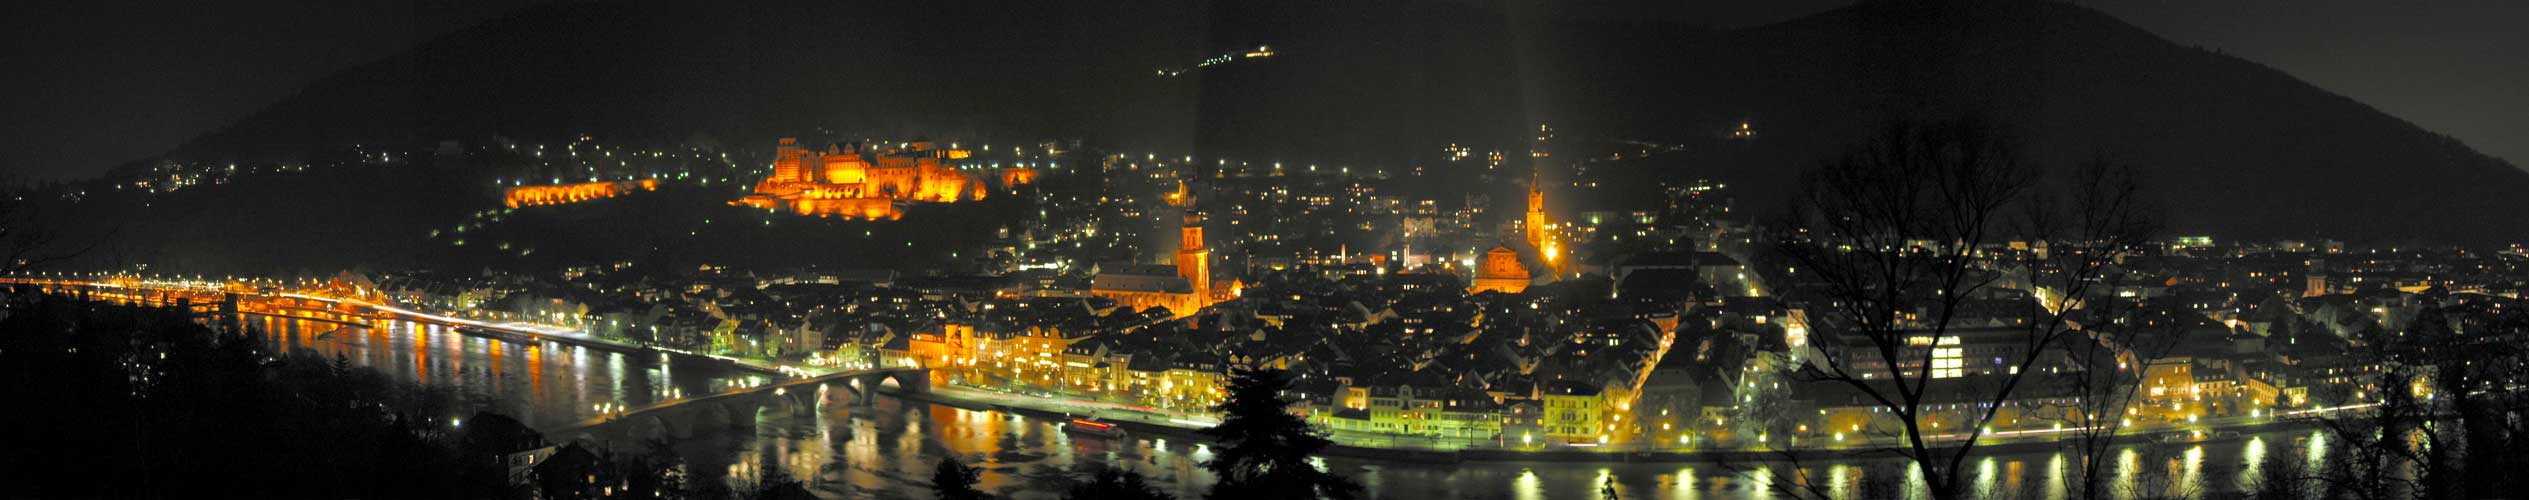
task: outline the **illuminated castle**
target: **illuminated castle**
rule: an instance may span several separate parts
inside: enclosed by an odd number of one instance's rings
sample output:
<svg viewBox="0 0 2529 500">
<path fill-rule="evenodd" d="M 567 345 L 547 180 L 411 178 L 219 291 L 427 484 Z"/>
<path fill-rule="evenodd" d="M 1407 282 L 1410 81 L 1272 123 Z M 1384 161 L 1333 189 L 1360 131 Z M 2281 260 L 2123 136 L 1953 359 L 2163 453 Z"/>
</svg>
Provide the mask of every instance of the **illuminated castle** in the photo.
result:
<svg viewBox="0 0 2529 500">
<path fill-rule="evenodd" d="M 986 180 L 942 163 L 968 157 L 972 152 L 961 149 L 936 149 L 927 139 L 884 150 L 862 148 L 859 144 L 831 144 L 821 151 L 801 147 L 793 137 L 779 141 L 771 175 L 758 183 L 752 194 L 733 203 L 770 210 L 786 210 L 804 215 L 835 216 L 858 219 L 897 219 L 903 215 L 897 202 L 929 202 L 944 203 L 982 199 L 986 193 Z M 1003 169 L 993 179 L 1006 186 L 1033 182 L 1035 175 L 1031 169 Z"/>
<path fill-rule="evenodd" d="M 564 204 L 613 197 L 632 192 L 643 191 L 656 191 L 659 182 L 653 178 L 637 181 L 619 181 L 513 187 L 505 192 L 504 205 L 509 208 L 518 208 L 532 206 Z"/>
</svg>

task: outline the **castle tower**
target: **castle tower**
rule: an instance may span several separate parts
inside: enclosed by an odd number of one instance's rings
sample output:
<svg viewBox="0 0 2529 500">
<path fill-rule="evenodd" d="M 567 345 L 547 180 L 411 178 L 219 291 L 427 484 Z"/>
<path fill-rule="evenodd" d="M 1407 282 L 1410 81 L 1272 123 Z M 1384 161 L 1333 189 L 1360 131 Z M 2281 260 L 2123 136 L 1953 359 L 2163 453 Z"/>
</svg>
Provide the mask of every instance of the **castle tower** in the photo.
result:
<svg viewBox="0 0 2529 500">
<path fill-rule="evenodd" d="M 781 182 L 790 182 L 802 179 L 804 175 L 801 158 L 805 152 L 799 145 L 796 138 L 781 138 L 778 144 L 774 164 L 774 172 L 771 178 Z"/>
<path fill-rule="evenodd" d="M 868 163 L 861 158 L 857 146 L 829 145 L 828 154 L 824 156 L 823 181 L 828 184 L 845 185 L 857 185 L 863 183 L 867 178 Z"/>
</svg>

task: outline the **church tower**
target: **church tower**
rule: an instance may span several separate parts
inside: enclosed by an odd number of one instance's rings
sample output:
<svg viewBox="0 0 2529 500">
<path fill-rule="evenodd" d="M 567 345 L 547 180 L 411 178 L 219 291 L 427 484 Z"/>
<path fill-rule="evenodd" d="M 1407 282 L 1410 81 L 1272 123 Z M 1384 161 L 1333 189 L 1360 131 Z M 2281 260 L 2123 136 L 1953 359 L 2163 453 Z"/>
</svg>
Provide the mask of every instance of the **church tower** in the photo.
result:
<svg viewBox="0 0 2529 500">
<path fill-rule="evenodd" d="M 1205 246 L 1201 216 L 1189 209 L 1184 218 L 1184 224 L 1181 229 L 1181 246 L 1175 257 L 1175 264 L 1179 275 L 1187 281 L 1198 303 L 1209 303 L 1212 299 L 1210 281 L 1211 274 L 1208 266 L 1211 250 Z"/>
<path fill-rule="evenodd" d="M 1528 193 L 1524 226 L 1526 239 L 1529 244 L 1541 251 L 1545 250 L 1547 237 L 1546 228 L 1547 224 L 1541 180 L 1541 176 L 1532 171 L 1531 188 Z"/>
<path fill-rule="evenodd" d="M 1533 171 L 1527 198 L 1527 209 L 1524 222 L 1526 241 L 1545 265 L 1545 270 L 1550 273 L 1559 273 L 1561 268 L 1560 259 L 1562 257 L 1558 239 L 1550 227 L 1545 208 L 1545 195 L 1542 189 L 1542 178 L 1540 173 Z"/>
<path fill-rule="evenodd" d="M 1190 206 L 1193 200 L 1187 184 L 1181 179 L 1177 183 L 1175 190 L 1163 195 L 1163 199 L 1169 206 L 1182 208 Z"/>
</svg>

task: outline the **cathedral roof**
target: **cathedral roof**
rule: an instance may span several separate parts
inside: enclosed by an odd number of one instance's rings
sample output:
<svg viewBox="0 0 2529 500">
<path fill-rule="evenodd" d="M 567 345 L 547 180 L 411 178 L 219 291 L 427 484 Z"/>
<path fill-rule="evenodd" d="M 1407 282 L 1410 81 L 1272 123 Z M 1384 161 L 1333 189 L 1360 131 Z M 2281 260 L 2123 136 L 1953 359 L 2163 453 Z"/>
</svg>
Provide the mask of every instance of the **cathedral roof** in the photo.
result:
<svg viewBox="0 0 2529 500">
<path fill-rule="evenodd" d="M 1101 272 L 1092 278 L 1092 291 L 1174 293 L 1192 293 L 1192 286 L 1186 279 L 1178 275 L 1176 266 L 1166 265 L 1127 265 L 1123 266 L 1101 266 Z"/>
</svg>

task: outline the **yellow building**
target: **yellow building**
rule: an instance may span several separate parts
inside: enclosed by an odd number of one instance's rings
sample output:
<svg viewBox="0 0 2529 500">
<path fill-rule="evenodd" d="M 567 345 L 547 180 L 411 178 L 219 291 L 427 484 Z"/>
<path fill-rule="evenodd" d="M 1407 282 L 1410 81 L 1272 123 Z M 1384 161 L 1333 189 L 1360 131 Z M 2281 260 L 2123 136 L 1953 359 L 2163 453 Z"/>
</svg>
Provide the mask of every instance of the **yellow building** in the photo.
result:
<svg viewBox="0 0 2529 500">
<path fill-rule="evenodd" d="M 1145 387 L 1145 400 L 1164 407 L 1183 409 L 1204 409 L 1219 403 L 1220 399 L 1225 396 L 1226 375 L 1224 368 L 1215 363 L 1198 363 L 1179 360 L 1163 372 L 1160 379 L 1152 382 L 1156 387 Z"/>
<path fill-rule="evenodd" d="M 1608 436 L 1610 428 L 1604 423 L 1606 406 L 1601 388 L 1590 384 L 1573 382 L 1550 383 L 1540 391 L 1539 397 L 1543 407 L 1542 417 L 1538 424 L 1549 438 L 1565 442 L 1580 443 L 1598 443 Z"/>
<path fill-rule="evenodd" d="M 1831 445 L 1886 444 L 1901 435 L 1905 422 L 1886 410 L 1877 400 L 1841 381 L 1801 382 L 1797 395 L 1815 407 L 1816 419 L 1799 426 L 1798 435 Z M 2071 418 L 2081 407 L 2081 390 L 2064 381 L 2031 379 L 2015 389 L 1999 409 L 1994 410 L 1987 432 L 2021 434 L 2051 434 L 2057 430 L 2081 425 Z M 2008 375 L 1980 375 L 1957 379 L 1934 379 L 1923 391 L 1918 422 L 1924 435 L 1933 436 L 1963 432 L 1962 427 L 1983 417 L 1994 388 Z M 1892 382 L 1874 381 L 1870 383 L 1884 394 L 1894 393 Z M 1718 423 L 1707 417 L 1706 423 Z"/>
<path fill-rule="evenodd" d="M 1312 414 L 1311 422 L 1333 430 L 1408 435 L 1464 440 L 1489 440 L 1498 436 L 1503 430 L 1499 404 L 1484 396 L 1480 391 L 1396 385 L 1392 386 L 1356 387 L 1361 403 L 1356 405 L 1349 403 L 1337 410 Z"/>
<path fill-rule="evenodd" d="M 1016 383 L 1044 388 L 1060 387 L 1064 381 L 1057 381 L 1057 375 L 1066 375 L 1063 357 L 1075 343 L 1091 338 L 1090 333 L 1056 327 L 1030 326 L 1023 330 L 999 333 L 983 343 L 972 369 L 994 377 L 1000 377 Z"/>
</svg>

